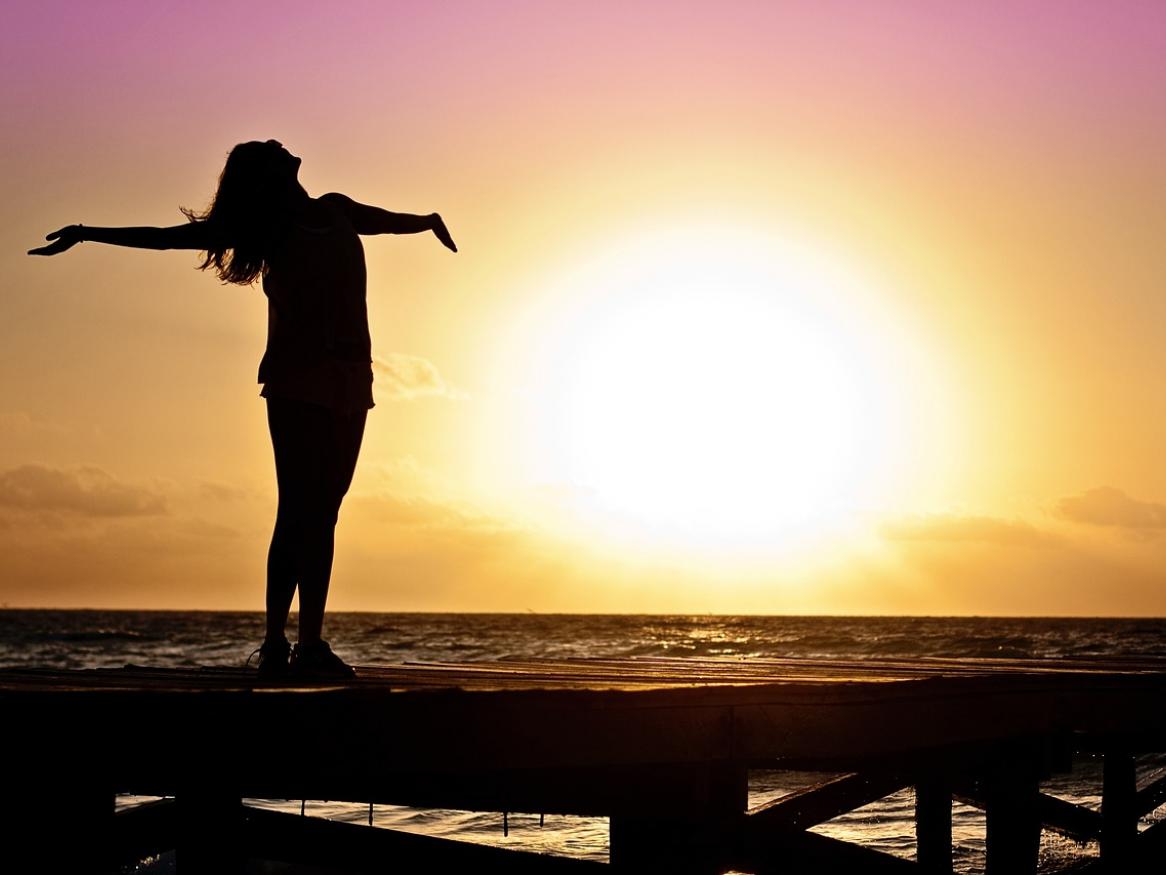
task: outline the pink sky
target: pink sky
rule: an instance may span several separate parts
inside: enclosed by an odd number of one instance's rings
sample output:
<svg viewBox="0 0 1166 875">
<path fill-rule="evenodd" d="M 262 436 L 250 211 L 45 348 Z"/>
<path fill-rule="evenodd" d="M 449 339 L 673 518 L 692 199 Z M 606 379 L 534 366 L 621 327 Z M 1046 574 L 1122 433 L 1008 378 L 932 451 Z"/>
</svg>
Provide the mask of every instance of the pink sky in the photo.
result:
<svg viewBox="0 0 1166 875">
<path fill-rule="evenodd" d="M 454 582 L 491 574 L 527 589 L 492 602 L 475 589 L 474 608 L 830 610 L 843 595 L 868 610 L 1028 612 L 1023 596 L 1072 577 L 1074 612 L 1163 612 L 1166 538 L 1068 521 L 1055 510 L 1064 499 L 1116 488 L 1149 520 L 1166 504 L 1166 420 L 1160 382 L 1166 370 L 1166 249 L 1166 4 L 1159 2 L 616 2 L 579 3 L 9 3 L 0 15 L 0 171 L 6 203 L 0 222 L 0 470 L 48 482 L 128 484 L 165 499 L 167 514 L 110 520 L 46 519 L 0 505 L 0 603 L 100 604 L 103 588 L 72 589 L 68 569 L 80 563 L 127 582 L 106 603 L 169 604 L 151 583 L 196 564 L 201 578 L 224 581 L 197 606 L 257 604 L 238 582 L 257 576 L 272 498 L 267 441 L 253 379 L 264 336 L 260 293 L 220 289 L 182 256 L 88 248 L 46 262 L 23 255 L 39 236 L 64 223 L 130 224 L 179 222 L 178 206 L 203 207 L 232 143 L 276 136 L 304 158 L 302 179 L 313 194 L 336 189 L 401 211 L 442 211 L 462 249 L 453 261 L 414 241 L 369 242 L 370 311 L 377 354 L 415 356 L 459 390 L 441 398 L 378 404 L 356 489 L 368 517 L 341 533 L 360 595 L 339 606 L 457 608 L 471 603 Z M 455 506 L 432 487 L 505 470 L 515 412 L 497 400 L 509 351 L 498 340 L 589 254 L 644 223 L 683 223 L 705 215 L 731 217 L 759 233 L 780 225 L 827 242 L 884 284 L 884 304 L 899 327 L 914 326 L 959 410 L 917 413 L 961 434 L 958 446 L 933 442 L 893 513 L 911 515 L 910 538 L 874 538 L 895 560 L 878 574 L 841 562 L 818 602 L 810 585 L 794 601 L 765 601 L 785 572 L 777 566 L 740 600 L 706 601 L 700 580 L 671 602 L 666 574 L 637 585 L 639 571 L 516 534 L 506 545 L 475 528 L 419 542 L 375 492 L 384 484 L 413 491 L 392 500 Z M 402 601 L 378 582 L 393 569 L 408 568 L 416 588 Z M 1026 583 L 984 595 L 972 583 L 1013 573 Z M 921 530 L 974 535 L 958 544 L 914 537 Z M 218 507 L 225 483 L 249 496 Z M 544 567 L 564 584 L 542 589 Z M 484 488 L 457 499 L 486 503 Z"/>
</svg>

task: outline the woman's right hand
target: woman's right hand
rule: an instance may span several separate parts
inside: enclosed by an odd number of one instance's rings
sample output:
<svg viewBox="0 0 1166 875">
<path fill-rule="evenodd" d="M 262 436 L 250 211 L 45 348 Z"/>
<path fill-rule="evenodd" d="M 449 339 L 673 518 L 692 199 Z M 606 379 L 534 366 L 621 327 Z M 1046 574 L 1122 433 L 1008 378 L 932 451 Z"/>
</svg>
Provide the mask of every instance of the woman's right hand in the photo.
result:
<svg viewBox="0 0 1166 875">
<path fill-rule="evenodd" d="M 433 232 L 440 242 L 453 252 L 458 252 L 457 247 L 443 221 L 439 214 L 435 213 L 431 215 L 431 220 L 433 224 Z"/>
<path fill-rule="evenodd" d="M 70 225 L 48 234 L 45 239 L 53 242 L 41 247 L 29 250 L 27 254 L 32 255 L 54 255 L 65 251 L 82 241 L 82 225 Z"/>
</svg>

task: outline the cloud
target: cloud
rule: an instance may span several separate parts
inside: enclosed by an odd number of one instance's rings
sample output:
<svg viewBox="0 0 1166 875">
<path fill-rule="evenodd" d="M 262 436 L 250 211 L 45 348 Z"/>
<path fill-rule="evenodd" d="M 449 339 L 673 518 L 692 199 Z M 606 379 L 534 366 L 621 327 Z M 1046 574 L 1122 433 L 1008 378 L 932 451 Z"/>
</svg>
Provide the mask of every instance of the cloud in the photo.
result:
<svg viewBox="0 0 1166 875">
<path fill-rule="evenodd" d="M 21 511 L 40 511 L 63 512 L 92 517 L 118 517 L 153 515 L 166 513 L 165 497 L 160 494 L 144 488 L 120 482 L 107 472 L 95 467 L 83 467 L 68 471 L 35 464 L 27 464 L 0 472 L 0 506 Z"/>
<path fill-rule="evenodd" d="M 391 401 L 410 401 L 418 398 L 429 397 L 444 398 L 450 400 L 462 400 L 467 396 L 447 383 L 432 362 L 425 358 L 399 353 L 391 353 L 383 357 L 377 355 L 373 362 L 375 385 L 380 398 Z"/>
<path fill-rule="evenodd" d="M 1104 486 L 1091 489 L 1079 495 L 1063 498 L 1056 503 L 1055 512 L 1060 518 L 1076 523 L 1125 529 L 1142 535 L 1151 536 L 1166 528 L 1166 505 L 1134 499 L 1121 490 L 1113 487 Z"/>
<path fill-rule="evenodd" d="M 438 500 L 421 496 L 410 496 L 388 493 L 357 495 L 346 501 L 342 514 L 351 507 L 361 522 L 375 527 L 382 532 L 386 526 L 400 529 L 425 530 L 433 533 L 490 532 L 509 530 L 512 526 L 499 518 L 486 514 L 466 503 Z"/>
<path fill-rule="evenodd" d="M 235 485 L 211 481 L 203 481 L 198 489 L 203 497 L 223 502 L 239 501 L 249 497 L 248 490 Z"/>
<path fill-rule="evenodd" d="M 982 543 L 1005 546 L 1020 546 L 1027 547 L 1048 545 L 1053 539 L 1051 535 L 1023 521 L 971 515 L 927 515 L 886 523 L 879 529 L 883 537 L 893 541 Z"/>
</svg>

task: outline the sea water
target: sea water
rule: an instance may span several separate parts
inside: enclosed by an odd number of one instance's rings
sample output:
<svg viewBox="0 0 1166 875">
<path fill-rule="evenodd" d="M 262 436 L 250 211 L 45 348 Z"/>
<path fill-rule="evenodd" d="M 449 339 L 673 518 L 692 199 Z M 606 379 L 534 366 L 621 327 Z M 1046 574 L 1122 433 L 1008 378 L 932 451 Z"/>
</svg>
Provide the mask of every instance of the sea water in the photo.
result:
<svg viewBox="0 0 1166 875">
<path fill-rule="evenodd" d="M 1017 659 L 1086 656 L 1166 656 L 1166 619 L 935 618 L 853 617 L 329 613 L 326 632 L 339 656 L 358 664 L 527 658 L 632 657 L 992 657 Z M 138 664 L 165 667 L 242 664 L 263 637 L 263 619 L 260 613 L 199 612 L 0 610 L 0 667 L 96 668 Z M 253 804 L 352 822 L 397 829 L 509 847 L 601 860 L 607 859 L 607 819 L 547 815 L 541 825 L 538 813 L 510 813 L 505 837 L 501 814 L 399 807 L 346 804 L 296 800 L 248 800 Z M 914 857 L 913 796 L 908 789 L 817 827 L 814 831 L 908 858 Z M 982 812 L 956 803 L 952 812 L 956 870 L 963 873 L 983 872 L 985 823 Z M 1057 776 L 1041 785 L 1046 792 L 1095 808 L 1100 806 L 1101 762 L 1082 756 L 1070 774 Z M 1097 854 L 1096 843 L 1079 845 L 1045 830 L 1041 845 L 1041 871 L 1070 871 Z M 750 803 L 759 804 L 824 778 L 819 774 L 767 771 L 750 773 Z M 1166 758 L 1141 758 L 1138 775 L 1145 780 L 1166 766 Z M 174 861 L 167 855 L 143 868 L 165 872 Z M 1166 807 L 1146 817 L 1143 826 L 1166 816 Z M 134 805 L 139 799 L 121 798 L 118 805 Z"/>
</svg>

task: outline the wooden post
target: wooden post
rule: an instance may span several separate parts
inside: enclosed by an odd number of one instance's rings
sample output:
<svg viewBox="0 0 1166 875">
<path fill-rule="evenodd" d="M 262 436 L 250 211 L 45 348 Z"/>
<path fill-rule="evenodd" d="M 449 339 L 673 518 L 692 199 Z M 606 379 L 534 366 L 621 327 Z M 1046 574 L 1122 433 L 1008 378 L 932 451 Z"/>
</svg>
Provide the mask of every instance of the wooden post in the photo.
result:
<svg viewBox="0 0 1166 875">
<path fill-rule="evenodd" d="M 706 775 L 694 774 L 694 781 L 706 788 L 704 803 L 685 814 L 661 814 L 646 810 L 642 813 L 613 815 L 610 819 L 610 863 L 616 872 L 665 871 L 698 875 L 714 875 L 728 869 L 732 851 L 732 843 L 742 822 L 748 799 L 748 771 L 736 766 L 717 765 Z"/>
<path fill-rule="evenodd" d="M 241 797 L 224 788 L 196 786 L 176 796 L 177 824 L 176 864 L 182 875 L 213 875 L 242 872 L 244 859 L 243 812 Z"/>
<path fill-rule="evenodd" d="M 1022 749 L 998 762 L 984 779 L 987 833 L 986 850 L 986 875 L 1033 875 L 1037 870 L 1041 829 L 1039 810 L 1039 762 L 1032 751 Z"/>
<path fill-rule="evenodd" d="M 61 871 L 101 873 L 114 871 L 108 838 L 115 814 L 115 795 L 106 777 L 87 768 L 87 764 L 60 760 L 41 771 L 19 761 L 13 762 L 5 776 L 0 794 L 0 872 Z"/>
<path fill-rule="evenodd" d="M 928 875 L 951 875 L 953 867 L 952 828 L 952 796 L 950 787 L 939 781 L 925 781 L 918 784 L 915 790 L 916 843 L 918 868 Z"/>
<path fill-rule="evenodd" d="M 116 810 L 116 796 L 108 781 L 97 775 L 83 775 L 72 789 L 66 790 L 63 798 L 58 798 L 57 802 L 66 806 L 66 818 L 75 825 L 69 844 L 73 845 L 69 856 L 79 857 L 86 864 L 83 871 L 115 871 L 110 839 Z M 56 848 L 51 852 L 56 855 Z"/>
<path fill-rule="evenodd" d="M 62 775 L 55 772 L 33 775 L 30 770 L 27 781 L 8 781 L 0 794 L 0 833 L 4 834 L 0 847 L 0 871 L 83 871 L 96 874 L 114 870 L 108 839 L 114 816 L 115 796 L 106 783 L 89 775 Z"/>
<path fill-rule="evenodd" d="M 1100 847 L 1101 858 L 1109 866 L 1120 866 L 1129 861 L 1138 833 L 1138 821 L 1135 758 L 1127 752 L 1111 750 L 1104 753 Z"/>
</svg>

